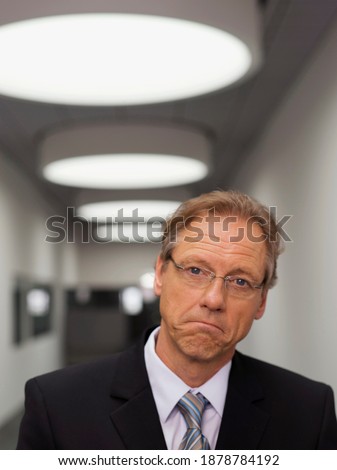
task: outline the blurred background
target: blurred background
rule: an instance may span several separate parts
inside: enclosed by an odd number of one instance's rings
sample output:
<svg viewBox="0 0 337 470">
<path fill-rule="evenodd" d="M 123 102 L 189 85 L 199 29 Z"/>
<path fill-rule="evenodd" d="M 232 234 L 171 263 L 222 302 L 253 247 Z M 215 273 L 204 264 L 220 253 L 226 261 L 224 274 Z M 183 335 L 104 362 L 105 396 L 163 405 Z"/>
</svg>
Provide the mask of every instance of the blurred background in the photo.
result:
<svg viewBox="0 0 337 470">
<path fill-rule="evenodd" d="M 330 384 L 337 394 L 337 326 L 336 303 L 337 277 L 337 197 L 337 2 L 333 0 L 231 0 L 202 2 L 198 0 L 112 0 L 78 1 L 0 0 L 0 41 L 3 50 L 0 65 L 0 369 L 0 449 L 14 449 L 23 406 L 25 381 L 33 376 L 71 364 L 90 360 L 125 349 L 147 327 L 159 321 L 158 302 L 152 293 L 153 267 L 159 248 L 160 222 L 183 200 L 217 188 L 242 190 L 277 210 L 277 215 L 290 239 L 279 262 L 279 283 L 270 293 L 266 314 L 253 328 L 249 337 L 240 344 L 240 351 Z M 106 23 L 116 12 L 119 20 L 132 13 L 150 21 L 146 26 Z M 228 49 L 224 41 L 217 50 L 215 31 L 230 33 L 236 40 Z M 152 17 L 179 19 L 177 24 L 152 25 Z M 198 36 L 190 24 L 209 26 Z M 32 19 L 52 18 L 58 20 L 45 25 Z M 169 35 L 163 43 L 158 34 L 164 31 Z M 227 70 L 235 62 L 237 70 Z M 175 63 L 179 50 L 183 56 Z M 92 24 L 88 14 L 95 13 Z"/>
</svg>

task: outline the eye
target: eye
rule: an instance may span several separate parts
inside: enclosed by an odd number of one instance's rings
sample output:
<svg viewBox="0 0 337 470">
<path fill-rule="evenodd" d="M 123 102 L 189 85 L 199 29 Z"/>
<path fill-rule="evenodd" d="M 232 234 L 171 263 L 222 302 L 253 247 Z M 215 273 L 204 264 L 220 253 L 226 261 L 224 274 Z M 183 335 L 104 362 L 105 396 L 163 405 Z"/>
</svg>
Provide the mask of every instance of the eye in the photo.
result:
<svg viewBox="0 0 337 470">
<path fill-rule="evenodd" d="M 243 289 L 247 289 L 251 288 L 251 286 L 250 282 L 243 278 L 230 278 L 229 280 L 232 286 Z"/>
<path fill-rule="evenodd" d="M 194 266 L 186 268 L 187 272 L 192 275 L 197 276 L 203 275 L 204 273 L 202 269 L 198 267 Z"/>
</svg>

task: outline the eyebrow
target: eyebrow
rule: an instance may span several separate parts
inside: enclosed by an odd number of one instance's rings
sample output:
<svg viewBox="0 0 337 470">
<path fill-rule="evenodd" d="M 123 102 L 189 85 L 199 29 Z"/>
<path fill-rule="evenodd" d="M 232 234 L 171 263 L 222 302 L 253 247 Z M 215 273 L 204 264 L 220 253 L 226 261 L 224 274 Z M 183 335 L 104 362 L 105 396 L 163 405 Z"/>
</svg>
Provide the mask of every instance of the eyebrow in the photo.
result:
<svg viewBox="0 0 337 470">
<path fill-rule="evenodd" d="M 183 264 L 193 264 L 204 267 L 212 271 L 214 271 L 213 270 L 208 261 L 204 259 L 200 258 L 199 259 L 197 255 L 196 257 L 188 257 L 180 262 Z"/>
</svg>

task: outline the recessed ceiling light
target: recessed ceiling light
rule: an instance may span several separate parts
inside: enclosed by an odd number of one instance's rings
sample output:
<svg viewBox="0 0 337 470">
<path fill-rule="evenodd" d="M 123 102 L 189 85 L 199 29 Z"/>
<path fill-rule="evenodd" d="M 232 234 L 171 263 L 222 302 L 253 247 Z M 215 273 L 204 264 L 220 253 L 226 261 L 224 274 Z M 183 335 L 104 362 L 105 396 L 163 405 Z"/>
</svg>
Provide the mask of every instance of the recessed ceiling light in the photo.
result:
<svg viewBox="0 0 337 470">
<path fill-rule="evenodd" d="M 76 213 L 90 221 L 110 223 L 116 222 L 116 217 L 119 221 L 122 217 L 125 223 L 127 221 L 130 222 L 133 218 L 136 223 L 147 222 L 156 219 L 166 219 L 168 215 L 176 210 L 180 203 L 179 201 L 151 200 L 129 200 L 125 201 L 107 201 L 84 204 L 77 209 Z"/>
<path fill-rule="evenodd" d="M 208 0 L 206 10 L 215 10 L 213 16 L 205 11 L 206 7 L 181 0 L 182 6 L 171 7 L 172 13 L 164 14 L 169 7 L 156 5 L 153 14 L 148 4 L 141 8 L 137 6 L 128 10 L 148 11 L 152 14 L 88 13 L 40 17 L 6 24 L 0 27 L 0 43 L 6 45 L 1 52 L 0 93 L 14 97 L 45 102 L 75 105 L 125 105 L 151 103 L 173 100 L 200 95 L 229 85 L 248 73 L 256 64 L 255 57 L 257 38 L 253 37 L 250 44 L 241 32 L 245 29 L 257 37 L 257 27 L 246 27 L 247 23 L 257 20 L 251 5 L 256 2 L 235 0 L 232 7 L 227 3 L 220 7 L 218 1 Z M 232 8 L 236 8 L 234 21 L 231 16 Z M 234 4 L 240 4 L 239 10 Z M 226 32 L 227 22 L 230 28 Z"/>
<path fill-rule="evenodd" d="M 180 127 L 171 125 L 149 124 L 133 124 L 129 123 L 112 125 L 95 123 L 58 130 L 47 136 L 41 144 L 40 149 L 43 176 L 51 182 L 75 187 L 109 189 L 152 188 L 175 186 L 190 183 L 204 178 L 209 171 L 210 151 L 210 142 L 202 132 L 193 128 Z"/>
<path fill-rule="evenodd" d="M 75 187 L 98 188 L 153 188 L 190 183 L 204 178 L 207 174 L 207 166 L 203 163 L 189 158 L 160 155 L 105 155 L 71 158 L 51 163 L 44 170 L 44 177 L 52 182 Z"/>
</svg>

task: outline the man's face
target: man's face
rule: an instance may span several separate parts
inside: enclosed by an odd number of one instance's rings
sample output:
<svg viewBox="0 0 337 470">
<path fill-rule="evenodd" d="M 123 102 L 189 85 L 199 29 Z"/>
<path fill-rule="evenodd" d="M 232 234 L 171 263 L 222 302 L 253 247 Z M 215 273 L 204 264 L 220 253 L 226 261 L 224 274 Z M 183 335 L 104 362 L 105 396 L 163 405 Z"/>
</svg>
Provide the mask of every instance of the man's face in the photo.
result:
<svg viewBox="0 0 337 470">
<path fill-rule="evenodd" d="M 181 271 L 177 269 L 172 261 L 164 261 L 158 258 L 156 266 L 155 293 L 160 296 L 161 328 L 158 340 L 160 356 L 168 365 L 183 359 L 193 361 L 210 363 L 221 366 L 230 360 L 235 350 L 235 345 L 247 335 L 254 319 L 260 319 L 264 312 L 267 292 L 256 288 L 249 298 L 240 298 L 228 292 L 223 279 L 217 277 L 205 287 L 192 286 L 185 282 Z M 225 218 L 221 217 L 220 222 L 212 226 L 203 218 L 193 223 L 194 233 L 186 229 L 179 234 L 179 241 L 173 251 L 172 256 L 175 262 L 180 265 L 196 266 L 210 270 L 218 276 L 227 276 L 239 274 L 243 278 L 253 281 L 257 284 L 261 284 L 265 276 L 266 258 L 266 248 L 264 243 L 255 241 L 261 236 L 261 229 L 256 224 L 247 231 L 247 224 L 243 221 L 232 222 L 223 230 L 223 222 Z M 186 241 L 186 237 L 196 237 L 196 230 L 204 235 L 200 241 Z"/>
</svg>

